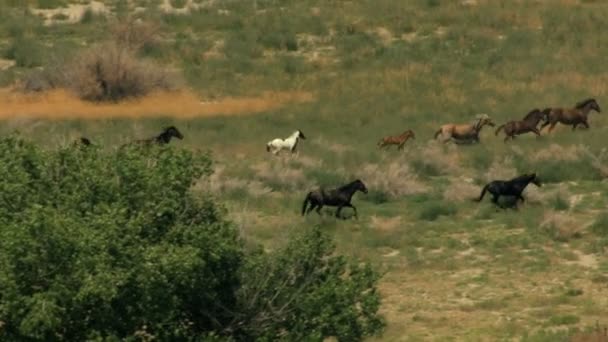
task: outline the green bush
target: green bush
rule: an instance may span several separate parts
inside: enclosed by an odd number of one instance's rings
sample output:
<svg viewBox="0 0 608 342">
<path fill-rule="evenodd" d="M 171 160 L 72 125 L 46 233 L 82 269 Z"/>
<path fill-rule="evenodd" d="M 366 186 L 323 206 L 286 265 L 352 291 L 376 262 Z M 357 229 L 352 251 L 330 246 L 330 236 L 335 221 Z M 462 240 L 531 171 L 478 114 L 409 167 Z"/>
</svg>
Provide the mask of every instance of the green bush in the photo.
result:
<svg viewBox="0 0 608 342">
<path fill-rule="evenodd" d="M 223 218 L 223 211 L 208 197 L 198 196 L 190 190 L 193 183 L 212 172 L 208 156 L 168 147 L 127 148 L 107 153 L 98 148 L 70 146 L 54 151 L 45 151 L 15 135 L 0 140 L 0 320 L 0 340 L 54 341 L 59 340 L 136 340 L 144 337 L 160 340 L 203 340 L 212 336 L 217 340 L 230 337 L 246 340 L 283 338 L 286 334 L 296 339 L 320 339 L 334 335 L 343 340 L 357 340 L 381 330 L 383 320 L 377 315 L 379 296 L 375 289 L 377 275 L 367 266 L 349 266 L 345 259 L 335 254 L 331 242 L 316 229 L 293 241 L 282 251 L 272 255 L 246 253 L 236 228 Z"/>
<path fill-rule="evenodd" d="M 38 42 L 29 38 L 18 38 L 13 40 L 13 41 L 5 53 L 5 57 L 9 59 L 14 59 L 16 66 L 28 68 L 36 67 L 42 65 L 44 58 L 44 47 Z"/>
</svg>

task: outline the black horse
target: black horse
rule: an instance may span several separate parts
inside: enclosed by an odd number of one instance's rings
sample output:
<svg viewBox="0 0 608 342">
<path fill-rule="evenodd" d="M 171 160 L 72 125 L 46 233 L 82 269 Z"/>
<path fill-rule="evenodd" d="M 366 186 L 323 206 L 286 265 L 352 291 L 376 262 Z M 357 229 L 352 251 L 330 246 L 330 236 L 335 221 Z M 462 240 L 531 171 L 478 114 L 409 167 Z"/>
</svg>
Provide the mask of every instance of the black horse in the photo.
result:
<svg viewBox="0 0 608 342">
<path fill-rule="evenodd" d="M 500 196 L 514 196 L 518 200 L 525 201 L 522 193 L 529 183 L 532 183 L 539 187 L 541 186 L 540 181 L 535 173 L 530 174 L 525 174 L 508 181 L 500 180 L 496 180 L 489 183 L 484 187 L 479 198 L 474 201 L 480 202 L 483 198 L 487 190 L 493 195 L 492 202 L 498 206 L 498 200 Z M 517 205 L 517 200 L 514 204 Z"/>
<path fill-rule="evenodd" d="M 302 214 L 303 216 L 311 211 L 316 207 L 317 214 L 321 214 L 320 211 L 324 205 L 331 206 L 337 206 L 336 217 L 340 218 L 340 213 L 343 207 L 351 207 L 354 211 L 355 218 L 358 218 L 356 207 L 352 205 L 351 201 L 352 197 L 357 190 L 362 191 L 364 194 L 368 192 L 367 188 L 361 180 L 358 179 L 337 189 L 328 189 L 328 190 L 321 188 L 308 193 L 304 201 L 302 208 Z M 307 207 L 310 202 L 311 204 L 307 211 Z"/>
<path fill-rule="evenodd" d="M 79 137 L 81 138 L 76 139 L 73 144 L 75 146 L 80 146 L 84 147 L 91 146 L 92 144 L 92 143 L 88 138 L 84 137 Z"/>
<path fill-rule="evenodd" d="M 184 137 L 180 131 L 174 126 L 170 126 L 166 128 L 157 136 L 146 139 L 137 140 L 131 143 L 134 144 L 148 146 L 156 144 L 159 145 L 165 145 L 169 143 L 172 138 L 183 139 Z M 130 144 L 126 144 L 121 147 L 125 147 Z"/>
</svg>

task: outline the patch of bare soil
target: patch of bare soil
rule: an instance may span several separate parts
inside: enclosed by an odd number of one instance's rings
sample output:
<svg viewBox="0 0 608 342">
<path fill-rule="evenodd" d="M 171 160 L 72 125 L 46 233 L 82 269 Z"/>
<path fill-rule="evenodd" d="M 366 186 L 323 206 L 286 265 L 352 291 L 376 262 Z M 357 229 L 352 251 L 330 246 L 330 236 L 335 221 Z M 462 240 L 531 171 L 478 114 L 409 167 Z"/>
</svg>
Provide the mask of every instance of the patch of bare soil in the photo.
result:
<svg viewBox="0 0 608 342">
<path fill-rule="evenodd" d="M 221 116 L 244 115 L 252 114 L 276 109 L 289 103 L 313 101 L 313 94 L 306 92 L 267 92 L 257 97 L 224 98 L 211 102 L 204 102 L 194 94 L 188 91 L 155 93 L 142 98 L 115 103 L 98 103 L 83 101 L 66 91 L 58 90 L 44 93 L 26 94 L 5 89 L 0 91 L 0 120 L 10 120 L 26 118 L 58 119 L 93 119 L 170 117 L 180 119 Z"/>
<path fill-rule="evenodd" d="M 86 12 L 90 11 L 97 14 L 102 14 L 106 15 L 110 13 L 109 9 L 103 2 L 97 1 L 92 1 L 87 4 L 70 4 L 66 7 L 62 7 L 51 9 L 39 9 L 33 8 L 31 9 L 32 13 L 43 18 L 45 25 L 51 25 L 57 23 L 75 23 L 81 21 Z"/>
</svg>

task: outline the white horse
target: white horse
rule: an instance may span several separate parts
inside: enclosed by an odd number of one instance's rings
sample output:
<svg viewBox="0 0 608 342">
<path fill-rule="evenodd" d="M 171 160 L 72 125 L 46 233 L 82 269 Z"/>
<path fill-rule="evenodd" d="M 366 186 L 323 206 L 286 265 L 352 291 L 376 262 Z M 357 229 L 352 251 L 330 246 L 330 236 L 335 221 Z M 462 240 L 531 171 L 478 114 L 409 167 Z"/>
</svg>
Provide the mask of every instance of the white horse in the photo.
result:
<svg viewBox="0 0 608 342">
<path fill-rule="evenodd" d="M 300 129 L 291 134 L 288 138 L 284 139 L 277 138 L 271 141 L 266 144 L 266 150 L 276 155 L 283 149 L 288 149 L 291 153 L 295 153 L 299 139 L 306 139 L 306 138 Z"/>
</svg>

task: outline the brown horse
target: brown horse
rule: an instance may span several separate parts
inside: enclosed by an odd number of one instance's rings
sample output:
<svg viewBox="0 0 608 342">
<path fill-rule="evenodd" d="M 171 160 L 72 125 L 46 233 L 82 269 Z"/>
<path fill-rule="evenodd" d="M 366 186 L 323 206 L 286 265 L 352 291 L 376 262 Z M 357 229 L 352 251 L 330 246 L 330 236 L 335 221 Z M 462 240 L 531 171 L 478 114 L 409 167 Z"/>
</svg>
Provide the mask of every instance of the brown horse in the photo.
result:
<svg viewBox="0 0 608 342">
<path fill-rule="evenodd" d="M 504 130 L 505 134 L 504 142 L 506 142 L 509 138 L 513 140 L 518 135 L 531 132 L 540 137 L 540 132 L 537 127 L 539 122 L 542 120 L 547 121 L 547 114 L 542 112 L 538 109 L 534 109 L 525 116 L 523 120 L 517 121 L 510 121 L 500 126 L 496 129 L 495 134 L 496 136 L 502 130 Z"/>
<path fill-rule="evenodd" d="M 496 126 L 486 113 L 477 116 L 475 121 L 470 124 L 446 124 L 441 126 L 434 136 L 435 140 L 440 135 L 442 136 L 442 140 L 445 144 L 452 139 L 458 142 L 479 142 L 479 133 L 483 127 L 487 125 L 492 127 Z"/>
<path fill-rule="evenodd" d="M 546 125 L 550 125 L 549 130 L 550 133 L 558 122 L 559 122 L 565 125 L 572 125 L 572 130 L 576 129 L 577 125 L 581 124 L 588 128 L 587 116 L 592 109 L 600 113 L 601 111 L 599 105 L 595 99 L 590 98 L 576 104 L 574 108 L 547 108 L 542 112 L 547 115 L 547 119 L 541 127 L 541 131 Z"/>
<path fill-rule="evenodd" d="M 415 135 L 413 131 L 409 129 L 398 136 L 388 136 L 384 137 L 378 142 L 377 147 L 382 148 L 391 145 L 397 145 L 399 149 L 403 149 L 405 143 L 409 138 L 415 139 Z"/>
</svg>

